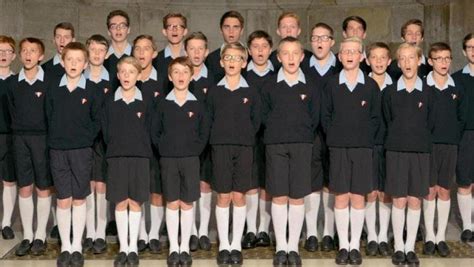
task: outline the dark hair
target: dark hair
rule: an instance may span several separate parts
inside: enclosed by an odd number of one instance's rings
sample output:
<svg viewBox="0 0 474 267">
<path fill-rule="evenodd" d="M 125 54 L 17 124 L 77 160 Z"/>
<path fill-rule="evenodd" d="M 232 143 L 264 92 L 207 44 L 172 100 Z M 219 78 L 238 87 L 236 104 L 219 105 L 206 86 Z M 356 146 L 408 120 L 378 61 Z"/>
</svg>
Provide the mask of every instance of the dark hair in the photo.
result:
<svg viewBox="0 0 474 267">
<path fill-rule="evenodd" d="M 172 67 L 177 64 L 179 64 L 187 67 L 190 69 L 191 75 L 193 72 L 193 66 L 190 60 L 187 56 L 181 56 L 174 59 L 169 63 L 168 68 L 168 75 L 172 74 L 171 73 Z"/>
<path fill-rule="evenodd" d="M 344 20 L 342 25 L 343 31 L 347 31 L 346 30 L 350 21 L 354 21 L 362 25 L 364 32 L 365 32 L 367 28 L 367 24 L 365 20 L 362 17 L 358 16 L 349 16 Z"/>
<path fill-rule="evenodd" d="M 167 25 L 167 23 L 168 19 L 173 18 L 180 18 L 182 21 L 184 25 L 184 28 L 187 28 L 187 20 L 185 16 L 183 14 L 179 13 L 169 13 L 163 17 L 163 29 L 166 29 Z"/>
<path fill-rule="evenodd" d="M 401 36 L 403 39 L 406 33 L 408 25 L 416 25 L 420 27 L 421 28 L 421 32 L 422 38 L 424 35 L 424 31 L 423 22 L 421 20 L 417 19 L 410 19 L 403 24 L 401 28 Z"/>
<path fill-rule="evenodd" d="M 224 23 L 225 19 L 230 18 L 235 18 L 239 20 L 239 24 L 240 22 L 242 29 L 244 26 L 244 19 L 242 15 L 237 11 L 233 10 L 229 11 L 227 11 L 227 12 L 223 14 L 220 20 L 220 27 L 221 29 Z"/>
<path fill-rule="evenodd" d="M 255 39 L 262 38 L 266 40 L 269 44 L 271 48 L 273 45 L 272 37 L 265 31 L 261 30 L 258 30 L 253 32 L 249 35 L 247 42 L 247 47 L 250 47 L 253 40 Z"/>
<path fill-rule="evenodd" d="M 75 30 L 73 25 L 69 22 L 62 22 L 58 24 L 54 27 L 53 34 L 54 37 L 56 34 L 56 30 L 58 29 L 62 29 L 71 31 L 71 34 L 74 39 L 75 35 Z"/>
<path fill-rule="evenodd" d="M 157 51 L 157 46 L 155 41 L 153 37 L 153 36 L 147 34 L 143 34 L 136 37 L 133 42 L 133 49 L 135 49 L 136 43 L 140 40 L 144 39 L 148 40 L 152 43 L 152 47 L 154 51 Z"/>
<path fill-rule="evenodd" d="M 115 11 L 111 11 L 107 16 L 107 22 L 106 20 L 107 25 L 107 28 L 111 27 L 110 26 L 110 21 L 113 17 L 120 16 L 125 18 L 127 26 L 131 25 L 130 24 L 129 14 L 122 10 L 113 10 Z"/>
<path fill-rule="evenodd" d="M 20 41 L 19 46 L 20 50 L 22 49 L 22 45 L 26 42 L 32 43 L 38 45 L 40 48 L 41 54 L 44 54 L 45 48 L 44 44 L 40 39 L 33 37 L 26 37 L 28 38 L 24 38 Z"/>
<path fill-rule="evenodd" d="M 332 27 L 331 28 L 328 24 L 321 22 L 320 22 L 316 24 L 312 27 L 311 32 L 315 29 L 318 28 L 323 28 L 329 31 L 331 36 L 335 35 L 334 34 L 334 31 Z"/>
<path fill-rule="evenodd" d="M 467 42 L 472 39 L 474 38 L 474 33 L 470 33 L 468 34 L 464 37 L 462 45 L 464 51 L 465 49 L 466 51 Z"/>
<path fill-rule="evenodd" d="M 389 47 L 386 43 L 382 42 L 373 42 L 375 43 L 371 43 L 366 49 L 367 53 L 367 58 L 370 57 L 370 54 L 372 50 L 379 48 L 386 49 L 389 56 L 390 58 L 391 52 Z"/>
<path fill-rule="evenodd" d="M 108 49 L 110 45 L 108 40 L 102 35 L 98 34 L 95 34 L 91 36 L 86 40 L 86 47 L 89 47 L 93 41 L 94 42 L 103 45 Z"/>
<path fill-rule="evenodd" d="M 204 33 L 203 33 L 200 31 L 196 32 L 193 32 L 186 37 L 184 41 L 185 50 L 186 48 L 187 50 L 188 42 L 191 40 L 201 40 L 205 42 L 205 46 L 207 49 L 208 45 L 208 40 Z"/>
<path fill-rule="evenodd" d="M 442 51 L 448 51 L 451 53 L 452 53 L 452 49 L 451 48 L 447 43 L 443 42 L 438 42 L 431 44 L 430 47 L 428 54 L 429 58 L 432 58 L 432 53 L 434 53 Z"/>
<path fill-rule="evenodd" d="M 72 51 L 80 51 L 84 53 L 85 60 L 87 63 L 88 59 L 88 51 L 85 45 L 79 42 L 71 42 L 65 46 L 61 55 L 61 58 L 64 60 L 67 54 L 67 52 Z"/>
</svg>

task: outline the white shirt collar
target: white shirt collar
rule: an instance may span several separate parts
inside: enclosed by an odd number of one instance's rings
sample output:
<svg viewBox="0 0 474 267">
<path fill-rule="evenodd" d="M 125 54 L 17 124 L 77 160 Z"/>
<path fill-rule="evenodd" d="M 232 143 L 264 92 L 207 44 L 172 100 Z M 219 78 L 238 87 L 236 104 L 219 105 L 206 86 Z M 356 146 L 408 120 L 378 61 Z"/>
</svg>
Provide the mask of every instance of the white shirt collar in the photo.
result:
<svg viewBox="0 0 474 267">
<path fill-rule="evenodd" d="M 283 81 L 285 81 L 286 82 L 288 86 L 292 87 L 300 82 L 304 84 L 306 84 L 306 81 L 305 76 L 301 69 L 298 69 L 298 78 L 297 80 L 292 82 L 288 80 L 284 73 L 283 68 L 280 68 L 277 75 L 277 83 Z"/>
<path fill-rule="evenodd" d="M 393 84 L 393 80 L 392 79 L 388 73 L 385 73 L 385 76 L 383 84 L 381 88 L 380 89 L 382 90 L 388 86 L 389 85 Z M 371 71 L 368 76 L 371 77 L 373 77 L 373 73 Z"/>
<path fill-rule="evenodd" d="M 110 80 L 109 74 L 107 70 L 104 66 L 101 66 L 101 70 L 100 75 L 98 80 L 92 80 L 90 75 L 91 75 L 90 67 L 86 68 L 86 69 L 84 72 L 84 74 L 85 78 L 90 80 L 96 83 L 98 83 L 103 80 L 108 81 Z"/>
<path fill-rule="evenodd" d="M 158 77 L 157 79 L 157 72 L 155 68 L 153 66 L 152 69 L 148 78 L 142 82 L 146 82 L 151 79 L 152 80 L 157 81 Z"/>
<path fill-rule="evenodd" d="M 127 104 L 129 104 L 135 101 L 135 100 L 139 100 L 142 101 L 143 99 L 141 91 L 136 87 L 135 88 L 135 94 L 132 100 L 128 102 L 123 99 L 123 90 L 121 86 L 119 86 L 119 87 L 115 92 L 114 97 L 114 101 L 122 100 Z"/>
<path fill-rule="evenodd" d="M 38 80 L 43 81 L 44 79 L 44 71 L 41 66 L 38 66 L 38 71 L 34 79 L 30 81 L 31 80 L 28 80 L 25 74 L 24 68 L 23 68 L 20 70 L 18 78 L 18 82 L 24 80 L 31 85 L 35 83 Z"/>
<path fill-rule="evenodd" d="M 56 65 L 60 63 L 61 62 L 61 58 L 60 54 L 57 53 L 53 58 L 53 65 Z"/>
<path fill-rule="evenodd" d="M 199 73 L 198 73 L 197 77 L 193 77 L 194 82 L 195 81 L 197 81 L 201 78 L 207 78 L 208 76 L 208 70 L 205 64 L 202 64 L 202 66 Z"/>
<path fill-rule="evenodd" d="M 4 80 L 13 75 L 15 74 L 11 71 L 5 76 L 1 76 L 0 74 L 0 80 Z"/>
<path fill-rule="evenodd" d="M 167 45 L 164 50 L 164 56 L 165 58 L 172 57 L 171 49 L 169 45 Z M 182 46 L 181 47 L 179 56 L 186 56 L 186 51 L 184 49 L 184 45 Z"/>
<path fill-rule="evenodd" d="M 188 101 L 197 101 L 197 98 L 190 92 L 189 91 L 187 92 L 185 101 L 182 104 L 182 105 L 178 103 L 177 97 L 176 96 L 174 88 L 166 97 L 165 99 L 170 101 L 174 101 L 178 106 L 182 106 Z"/>
<path fill-rule="evenodd" d="M 108 55 L 107 57 L 113 54 L 118 58 L 122 57 L 123 55 L 124 54 L 128 56 L 130 56 L 132 52 L 132 47 L 129 42 L 127 45 L 125 49 L 123 54 L 117 54 L 112 45 L 109 47 L 107 55 Z"/>
<path fill-rule="evenodd" d="M 455 85 L 454 81 L 450 75 L 448 73 L 448 79 L 446 83 L 441 87 L 443 88 L 439 88 L 437 84 L 435 83 L 433 75 L 433 71 L 430 71 L 426 78 L 427 85 L 431 86 L 435 86 L 437 89 L 441 90 L 441 91 L 446 89 L 450 86 L 454 87 Z"/>
<path fill-rule="evenodd" d="M 85 89 L 86 85 L 86 79 L 84 75 L 81 75 L 79 81 L 77 85 L 77 88 Z M 67 86 L 68 83 L 68 79 L 66 74 L 64 74 L 61 79 L 59 85 L 60 87 L 65 86 Z"/>
<path fill-rule="evenodd" d="M 469 64 L 468 64 L 462 69 L 462 73 L 464 74 L 468 74 L 473 77 L 474 77 L 474 71 L 471 71 L 470 66 L 469 68 Z"/>
<path fill-rule="evenodd" d="M 236 89 L 240 88 L 244 88 L 249 87 L 248 83 L 242 75 L 240 75 L 239 83 Z M 225 76 L 217 85 L 218 86 L 223 86 L 227 89 L 230 90 L 230 88 L 227 82 L 227 80 Z"/>
<path fill-rule="evenodd" d="M 350 84 L 349 83 L 346 76 L 345 70 L 342 70 L 339 75 L 339 84 L 346 84 L 347 88 L 352 92 L 359 83 L 361 84 L 365 84 L 365 80 L 363 72 L 359 69 L 358 70 L 357 78 L 356 82 L 358 83 L 352 85 Z"/>
<path fill-rule="evenodd" d="M 267 60 L 267 64 L 265 68 L 262 72 L 258 71 L 255 64 L 254 63 L 252 59 L 248 64 L 247 67 L 247 71 L 252 71 L 259 76 L 262 77 L 266 75 L 271 71 L 274 71 L 274 67 L 271 61 L 269 60 Z"/>
<path fill-rule="evenodd" d="M 406 86 L 404 81 L 403 76 L 402 77 L 401 76 L 397 82 L 397 91 L 406 90 Z M 420 78 L 417 76 L 414 89 L 419 90 L 417 91 L 422 91 L 423 84 L 421 78 Z"/>
<path fill-rule="evenodd" d="M 321 66 L 319 63 L 319 62 L 313 54 L 310 58 L 310 59 L 309 63 L 310 67 L 314 67 L 318 73 L 322 76 L 325 75 L 330 68 L 336 66 L 336 58 L 335 56 L 331 51 L 329 55 L 329 60 L 327 61 L 325 65 Z"/>
</svg>

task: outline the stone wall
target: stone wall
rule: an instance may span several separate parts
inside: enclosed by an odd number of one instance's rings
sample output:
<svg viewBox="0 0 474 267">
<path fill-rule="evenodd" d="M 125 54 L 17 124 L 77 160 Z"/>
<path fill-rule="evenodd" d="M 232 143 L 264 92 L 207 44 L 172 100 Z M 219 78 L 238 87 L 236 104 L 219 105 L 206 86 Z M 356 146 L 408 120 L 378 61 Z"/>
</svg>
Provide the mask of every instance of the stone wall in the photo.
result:
<svg viewBox="0 0 474 267">
<path fill-rule="evenodd" d="M 447 41 L 453 46 L 455 59 L 454 64 L 455 69 L 465 64 L 462 58 L 460 42 L 466 33 L 474 30 L 474 3 L 469 0 L 448 1 L 444 0 L 354 0 L 254 0 L 161 0 L 4 0 L 0 0 L 0 33 L 11 35 L 18 39 L 28 36 L 35 36 L 44 40 L 47 46 L 47 58 L 53 55 L 52 30 L 55 24 L 62 21 L 70 21 L 76 26 L 77 40 L 83 41 L 93 33 L 107 34 L 105 20 L 107 13 L 118 8 L 126 10 L 131 16 L 131 39 L 141 33 L 151 34 L 157 38 L 160 49 L 165 45 L 165 40 L 161 33 L 162 17 L 169 11 L 183 12 L 187 16 L 190 31 L 201 30 L 209 37 L 211 50 L 217 48 L 222 42 L 218 25 L 220 16 L 227 10 L 235 9 L 241 12 L 245 18 L 245 36 L 255 29 L 265 29 L 276 38 L 276 21 L 282 10 L 293 10 L 302 17 L 302 40 L 305 40 L 305 45 L 309 47 L 308 37 L 311 26 L 320 21 L 330 24 L 336 31 L 336 42 L 342 38 L 341 22 L 347 15 L 360 15 L 368 21 L 367 43 L 380 40 L 387 42 L 393 47 L 400 43 L 400 26 L 409 18 L 419 18 L 425 22 L 425 48 L 434 41 Z"/>
</svg>

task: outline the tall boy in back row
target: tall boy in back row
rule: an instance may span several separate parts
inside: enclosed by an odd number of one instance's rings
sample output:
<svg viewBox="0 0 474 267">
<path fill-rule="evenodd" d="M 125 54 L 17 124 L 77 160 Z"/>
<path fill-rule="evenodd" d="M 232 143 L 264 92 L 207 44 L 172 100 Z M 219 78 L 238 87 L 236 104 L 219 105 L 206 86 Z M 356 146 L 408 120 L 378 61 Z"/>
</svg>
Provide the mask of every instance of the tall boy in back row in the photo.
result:
<svg viewBox="0 0 474 267">
<path fill-rule="evenodd" d="M 51 75 L 56 78 L 60 79 L 65 72 L 64 67 L 61 62 L 61 56 L 62 52 L 66 45 L 70 43 L 75 41 L 75 32 L 74 28 L 72 24 L 68 22 L 61 22 L 55 26 L 53 33 L 54 37 L 53 43 L 56 49 L 56 53 L 55 56 L 43 64 L 42 66 L 47 76 Z"/>
</svg>

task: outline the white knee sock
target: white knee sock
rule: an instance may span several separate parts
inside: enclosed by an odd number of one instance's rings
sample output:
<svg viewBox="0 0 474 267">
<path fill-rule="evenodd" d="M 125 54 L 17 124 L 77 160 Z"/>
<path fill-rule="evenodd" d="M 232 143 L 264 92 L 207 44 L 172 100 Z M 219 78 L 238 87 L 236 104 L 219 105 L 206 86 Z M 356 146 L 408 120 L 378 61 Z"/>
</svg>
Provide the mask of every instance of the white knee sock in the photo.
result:
<svg viewBox="0 0 474 267">
<path fill-rule="evenodd" d="M 405 244 L 403 238 L 403 232 L 405 224 L 405 209 L 400 209 L 394 206 L 392 206 L 392 225 L 394 237 L 394 248 L 395 252 L 399 251 L 404 252 Z"/>
<path fill-rule="evenodd" d="M 136 212 L 134 211 L 129 211 L 129 253 L 133 252 L 137 253 L 137 247 L 138 235 L 140 227 L 140 221 L 142 216 L 142 212 L 140 211 Z"/>
<path fill-rule="evenodd" d="M 271 201 L 267 201 L 260 199 L 259 202 L 259 218 L 260 220 L 259 225 L 258 232 L 264 232 L 268 234 L 269 232 L 269 227 L 271 219 L 270 210 L 271 212 Z"/>
<path fill-rule="evenodd" d="M 5 186 L 4 184 L 3 191 L 2 199 L 3 201 L 3 213 L 2 224 L 2 228 L 7 226 L 11 227 L 11 220 L 13 212 L 15 205 L 17 193 L 17 187 L 16 185 L 10 186 Z"/>
<path fill-rule="evenodd" d="M 151 204 L 150 207 L 150 215 L 151 223 L 150 227 L 149 240 L 150 240 L 154 239 L 159 240 L 159 230 L 161 226 L 163 219 L 164 210 L 163 206 L 156 206 Z"/>
<path fill-rule="evenodd" d="M 304 204 L 302 205 L 295 205 L 289 204 L 288 220 L 289 228 L 288 248 L 288 252 L 293 251 L 299 253 L 298 246 L 302 228 L 305 216 L 305 208 Z"/>
<path fill-rule="evenodd" d="M 105 193 L 97 193 L 96 196 L 96 205 L 97 221 L 97 225 L 95 235 L 96 240 L 98 238 L 105 239 L 105 232 L 107 221 L 107 204 L 108 204 L 105 197 Z"/>
<path fill-rule="evenodd" d="M 463 194 L 457 193 L 457 197 L 460 214 L 461 215 L 463 231 L 466 230 L 471 230 L 471 207 L 472 203 L 471 194 L 461 195 Z"/>
<path fill-rule="evenodd" d="M 58 224 L 58 228 L 60 236 L 61 242 L 61 252 L 67 251 L 71 253 L 73 252 L 70 238 L 71 224 L 71 210 L 70 208 L 64 209 L 57 208 L 57 214 L 59 217 Z"/>
<path fill-rule="evenodd" d="M 208 229 L 211 212 L 211 200 L 212 194 L 211 192 L 207 193 L 201 192 L 201 197 L 199 200 L 199 210 L 200 216 L 199 233 L 199 237 L 204 236 L 208 236 Z"/>
<path fill-rule="evenodd" d="M 31 240 L 29 241 L 32 242 L 34 237 L 33 230 L 33 226 L 34 206 L 32 196 L 31 196 L 24 198 L 20 196 L 19 199 L 19 207 L 23 230 L 23 239 Z"/>
<path fill-rule="evenodd" d="M 390 221 L 391 211 L 392 205 L 391 203 L 387 203 L 379 202 L 379 230 L 378 241 L 379 243 L 384 242 L 388 242 L 388 236 L 387 238 L 388 233 L 388 229 Z"/>
<path fill-rule="evenodd" d="M 72 217 L 73 235 L 72 248 L 72 252 L 77 252 L 75 251 L 82 253 L 82 238 L 86 221 L 86 203 L 77 206 L 73 206 L 72 211 Z"/>
<path fill-rule="evenodd" d="M 245 216 L 247 212 L 247 208 L 245 204 L 244 206 L 238 207 L 237 206 L 233 206 L 233 212 L 232 233 L 232 237 L 231 250 L 236 250 L 241 251 L 241 239 L 242 237 L 245 224 Z"/>
<path fill-rule="evenodd" d="M 51 205 L 51 198 L 49 195 L 48 197 L 42 198 L 38 197 L 37 200 L 37 227 L 35 237 L 35 239 L 37 239 L 45 241 L 46 239 L 46 232 L 47 224 L 49 217 Z"/>
<path fill-rule="evenodd" d="M 247 209 L 246 213 L 247 233 L 252 233 L 256 234 L 257 228 L 257 220 L 258 204 L 259 200 L 258 197 L 258 193 L 250 195 L 246 195 L 246 205 Z"/>
<path fill-rule="evenodd" d="M 141 216 L 139 226 L 139 240 L 144 240 L 147 244 L 148 242 L 148 236 L 146 228 L 146 218 L 145 220 L 146 213 L 146 209 L 145 204 L 142 204 L 141 209 Z"/>
<path fill-rule="evenodd" d="M 58 225 L 57 214 L 56 215 L 57 210 L 57 206 L 56 205 L 57 200 L 56 197 L 54 202 L 52 202 L 51 208 L 51 212 L 53 219 L 53 226 L 57 226 Z"/>
<path fill-rule="evenodd" d="M 405 253 L 407 253 L 411 251 L 414 251 L 417 233 L 419 225 L 421 210 L 415 210 L 408 208 L 406 222 L 407 220 L 407 236 L 405 246 Z"/>
<path fill-rule="evenodd" d="M 129 223 L 128 216 L 128 211 L 126 210 L 121 211 L 115 210 L 115 218 L 117 226 L 117 229 L 120 246 L 120 252 L 123 252 L 127 254 L 129 253 L 128 228 Z"/>
<path fill-rule="evenodd" d="M 287 227 L 288 219 L 288 204 L 280 205 L 273 202 L 271 208 L 271 213 L 276 242 L 276 251 L 283 251 L 288 252 L 288 242 L 286 236 Z"/>
<path fill-rule="evenodd" d="M 95 201 L 94 192 L 91 192 L 91 194 L 87 196 L 86 201 L 86 231 L 86 238 L 90 238 L 95 241 L 96 232 L 95 225 Z"/>
<path fill-rule="evenodd" d="M 350 211 L 350 220 L 351 238 L 349 248 L 350 246 L 350 250 L 359 250 L 360 244 L 360 239 L 362 231 L 362 229 L 364 225 L 365 209 L 357 209 L 353 207 L 352 207 Z"/>
<path fill-rule="evenodd" d="M 349 221 L 350 217 L 349 208 L 347 207 L 343 209 L 337 209 L 335 208 L 334 210 L 336 225 L 337 230 L 339 239 L 339 249 L 345 249 L 349 251 L 350 246 L 349 243 L 348 235 L 349 227 Z"/>
<path fill-rule="evenodd" d="M 226 250 L 230 250 L 229 235 L 229 207 L 222 207 L 216 206 L 215 212 L 216 214 L 216 218 L 218 234 L 219 242 L 219 251 Z"/>
<path fill-rule="evenodd" d="M 166 209 L 166 224 L 168 233 L 169 243 L 170 241 L 169 255 L 173 252 L 175 252 L 179 253 L 178 235 L 179 223 L 179 210 L 174 210 L 167 208 Z"/>
<path fill-rule="evenodd" d="M 194 213 L 194 208 L 192 208 L 188 210 L 181 210 L 180 220 L 181 230 L 181 240 L 179 249 L 180 253 L 185 252 L 189 253 L 189 241 L 191 234 L 191 230 L 194 217 L 193 215 Z"/>
<path fill-rule="evenodd" d="M 429 242 L 430 241 L 434 243 L 435 242 L 434 225 L 434 221 L 436 204 L 436 200 L 428 200 L 424 199 L 423 202 L 423 211 L 425 230 L 426 231 L 425 242 Z"/>
<path fill-rule="evenodd" d="M 319 210 L 320 202 L 320 196 L 321 198 L 320 192 L 313 192 L 305 197 L 304 205 L 305 207 L 305 221 L 306 225 L 307 237 L 313 236 L 317 237 L 317 222 L 318 222 L 317 218 Z"/>
<path fill-rule="evenodd" d="M 334 221 L 335 217 L 334 212 L 334 208 L 335 198 L 334 194 L 327 192 L 323 192 L 323 196 L 324 216 L 324 231 L 323 236 L 327 236 L 334 237 Z"/>
<path fill-rule="evenodd" d="M 197 207 L 198 205 L 196 200 L 194 203 L 193 201 L 193 206 L 192 211 L 193 209 L 193 215 L 191 231 L 191 235 L 194 236 L 198 236 L 197 228 L 196 223 L 196 215 Z"/>
<path fill-rule="evenodd" d="M 442 241 L 445 241 L 445 234 L 449 216 L 450 208 L 451 201 L 449 200 L 445 201 L 438 198 L 437 202 L 438 220 L 438 224 L 436 236 L 436 244 Z"/>
<path fill-rule="evenodd" d="M 374 202 L 366 202 L 365 213 L 365 221 L 367 226 L 367 230 L 368 234 L 367 239 L 368 242 L 372 241 L 376 241 L 377 243 L 376 223 L 376 201 L 372 201 Z"/>
</svg>

